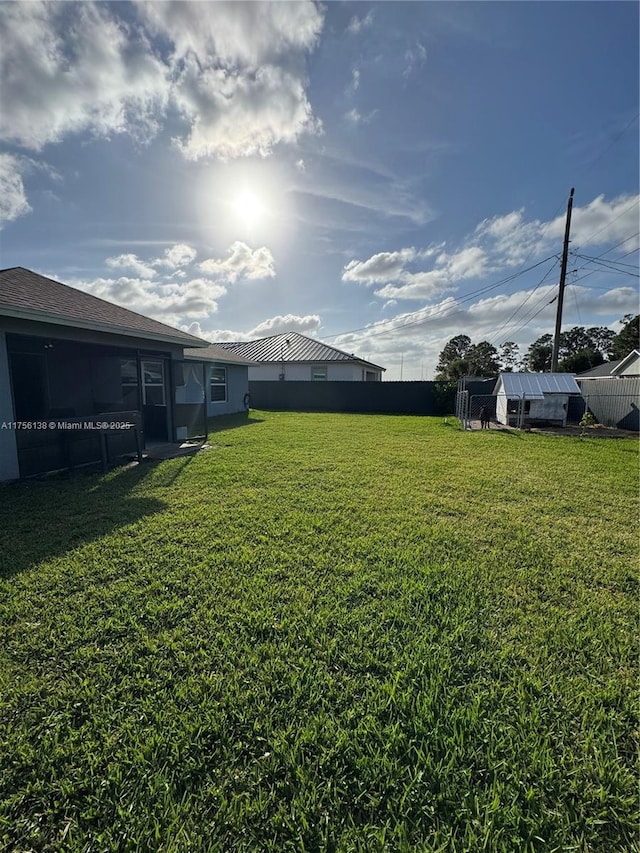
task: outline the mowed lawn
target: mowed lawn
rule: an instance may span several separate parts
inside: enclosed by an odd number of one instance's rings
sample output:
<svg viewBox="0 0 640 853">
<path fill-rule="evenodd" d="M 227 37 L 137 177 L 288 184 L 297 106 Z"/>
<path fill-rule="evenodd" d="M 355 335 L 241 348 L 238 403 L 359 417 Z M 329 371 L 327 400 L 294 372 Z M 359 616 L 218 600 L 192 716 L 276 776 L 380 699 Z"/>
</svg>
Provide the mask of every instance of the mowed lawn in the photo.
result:
<svg viewBox="0 0 640 853">
<path fill-rule="evenodd" d="M 249 424 L 211 433 L 212 449 L 190 458 L 6 486 L 0 489 L 0 842 L 0 849 L 14 851 L 435 851 L 632 851 L 638 849 L 637 701 L 638 549 L 638 441 L 564 438 L 494 431 L 466 433 L 438 418 L 252 412 Z"/>
</svg>

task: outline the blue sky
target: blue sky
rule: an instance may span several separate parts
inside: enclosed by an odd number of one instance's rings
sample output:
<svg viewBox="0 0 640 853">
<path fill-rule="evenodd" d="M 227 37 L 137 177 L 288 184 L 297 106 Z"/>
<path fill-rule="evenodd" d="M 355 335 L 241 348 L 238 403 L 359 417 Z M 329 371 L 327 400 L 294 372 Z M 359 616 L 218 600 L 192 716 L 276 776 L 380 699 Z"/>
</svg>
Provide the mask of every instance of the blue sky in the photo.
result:
<svg viewBox="0 0 640 853">
<path fill-rule="evenodd" d="M 289 330 L 301 331 L 387 367 L 386 379 L 432 379 L 439 351 L 450 337 L 464 332 L 477 341 L 529 343 L 552 329 L 568 189 L 576 187 L 564 326 L 618 325 L 623 314 L 638 311 L 638 66 L 638 6 L 635 2 L 441 3 L 212 3 L 187 1 L 176 3 L 0 3 L 0 221 L 0 265 L 27 267 L 212 340 L 250 339 Z"/>
</svg>

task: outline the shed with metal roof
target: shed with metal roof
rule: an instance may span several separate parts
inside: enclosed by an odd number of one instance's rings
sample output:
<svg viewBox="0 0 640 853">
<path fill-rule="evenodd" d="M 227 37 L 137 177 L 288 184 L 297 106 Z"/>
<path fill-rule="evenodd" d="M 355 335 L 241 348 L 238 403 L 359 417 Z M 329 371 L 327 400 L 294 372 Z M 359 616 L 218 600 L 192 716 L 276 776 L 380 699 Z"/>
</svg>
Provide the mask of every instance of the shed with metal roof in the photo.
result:
<svg viewBox="0 0 640 853">
<path fill-rule="evenodd" d="M 511 426 L 537 425 L 544 424 L 566 426 L 569 396 L 580 395 L 580 389 L 575 379 L 575 375 L 570 373 L 501 373 L 493 390 L 496 397 L 496 418 L 498 422 Z"/>
</svg>

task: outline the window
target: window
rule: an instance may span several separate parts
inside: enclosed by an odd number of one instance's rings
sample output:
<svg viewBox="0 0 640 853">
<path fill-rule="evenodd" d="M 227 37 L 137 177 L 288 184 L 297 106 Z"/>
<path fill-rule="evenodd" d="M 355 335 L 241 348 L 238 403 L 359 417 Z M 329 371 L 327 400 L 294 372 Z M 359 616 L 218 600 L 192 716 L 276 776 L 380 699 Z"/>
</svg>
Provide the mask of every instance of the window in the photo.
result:
<svg viewBox="0 0 640 853">
<path fill-rule="evenodd" d="M 226 402 L 227 398 L 227 372 L 225 367 L 211 367 L 210 382 L 210 398 L 211 402 Z"/>
<path fill-rule="evenodd" d="M 316 367 L 312 367 L 311 376 L 313 381 L 327 381 L 327 366 L 318 366 Z"/>
<path fill-rule="evenodd" d="M 143 404 L 149 406 L 165 406 L 164 369 L 163 361 L 145 361 L 142 362 L 143 386 Z"/>
<path fill-rule="evenodd" d="M 375 371 L 371 371 L 367 370 L 366 372 L 365 381 L 378 381 L 379 379 L 379 375 Z"/>
</svg>

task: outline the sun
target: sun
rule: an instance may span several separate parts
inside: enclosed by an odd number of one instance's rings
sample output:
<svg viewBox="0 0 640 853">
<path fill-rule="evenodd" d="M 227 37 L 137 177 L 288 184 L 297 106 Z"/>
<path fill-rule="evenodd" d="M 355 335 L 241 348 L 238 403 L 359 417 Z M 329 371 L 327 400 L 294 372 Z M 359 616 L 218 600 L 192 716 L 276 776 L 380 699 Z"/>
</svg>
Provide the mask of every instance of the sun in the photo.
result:
<svg viewBox="0 0 640 853">
<path fill-rule="evenodd" d="M 263 203 L 259 196 L 250 190 L 242 190 L 235 198 L 232 205 L 236 217 L 245 224 L 251 226 L 258 224 L 264 218 L 265 212 L 265 208 Z"/>
</svg>

